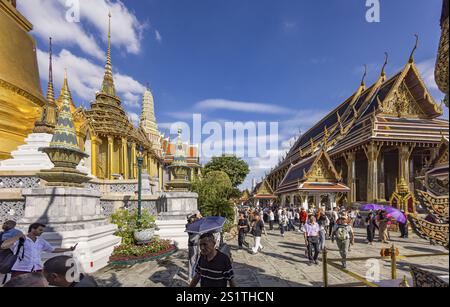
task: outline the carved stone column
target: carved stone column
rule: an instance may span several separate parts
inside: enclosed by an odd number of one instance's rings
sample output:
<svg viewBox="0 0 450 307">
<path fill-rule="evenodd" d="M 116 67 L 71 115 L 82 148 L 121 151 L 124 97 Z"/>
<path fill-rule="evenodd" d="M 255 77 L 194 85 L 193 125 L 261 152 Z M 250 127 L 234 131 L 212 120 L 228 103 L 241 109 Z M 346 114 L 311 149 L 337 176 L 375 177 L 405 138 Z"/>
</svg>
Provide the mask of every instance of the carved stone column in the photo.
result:
<svg viewBox="0 0 450 307">
<path fill-rule="evenodd" d="M 137 177 L 137 164 L 136 145 L 137 144 L 133 143 L 131 145 L 131 167 L 132 165 L 131 171 L 132 169 L 132 173 L 131 175 L 132 179 L 136 179 Z"/>
<path fill-rule="evenodd" d="M 99 140 L 96 135 L 91 135 L 91 174 L 95 177 L 97 177 L 97 169 L 98 151 Z"/>
<path fill-rule="evenodd" d="M 409 188 L 410 178 L 410 159 L 414 146 L 402 145 L 400 145 L 398 149 L 399 167 L 398 182 L 401 184 L 406 184 Z"/>
<path fill-rule="evenodd" d="M 114 153 L 114 139 L 112 136 L 108 136 L 108 154 L 107 172 L 106 172 L 108 180 L 112 180 L 113 178 L 112 173 L 113 175 L 113 165 L 114 161 L 113 157 Z"/>
<path fill-rule="evenodd" d="M 382 146 L 372 142 L 372 143 L 368 144 L 363 147 L 365 153 L 368 161 L 367 187 L 367 201 L 371 202 L 373 201 L 378 202 L 378 159 Z"/>
<path fill-rule="evenodd" d="M 347 185 L 348 185 L 350 189 L 349 198 L 349 202 L 351 203 L 356 202 L 356 172 L 355 166 L 356 160 L 356 153 L 354 152 L 349 152 L 344 155 L 345 160 L 346 160 L 348 172 L 347 170 Z"/>
<path fill-rule="evenodd" d="M 385 182 L 384 183 L 385 177 L 385 169 L 384 162 L 385 160 L 384 155 L 385 154 L 381 153 L 378 160 L 379 161 L 378 172 L 378 186 L 379 188 L 378 193 L 378 197 L 380 201 L 386 201 Z"/>
<path fill-rule="evenodd" d="M 128 164 L 129 166 L 128 157 L 128 141 L 124 138 L 123 137 L 121 141 L 122 159 L 122 173 L 125 180 L 129 179 L 129 169 Z"/>
</svg>

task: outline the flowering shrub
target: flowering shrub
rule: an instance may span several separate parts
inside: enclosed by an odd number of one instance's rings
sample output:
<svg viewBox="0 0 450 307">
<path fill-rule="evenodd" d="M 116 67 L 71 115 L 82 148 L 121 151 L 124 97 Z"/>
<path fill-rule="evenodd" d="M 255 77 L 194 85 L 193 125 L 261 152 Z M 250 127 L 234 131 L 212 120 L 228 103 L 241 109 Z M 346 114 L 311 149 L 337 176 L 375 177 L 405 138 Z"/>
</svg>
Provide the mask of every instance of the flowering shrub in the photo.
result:
<svg viewBox="0 0 450 307">
<path fill-rule="evenodd" d="M 115 248 L 111 257 L 110 256 L 110 261 L 121 261 L 138 260 L 160 255 L 176 249 L 176 247 L 168 240 L 153 239 L 150 243 L 144 245 L 124 244 Z"/>
</svg>

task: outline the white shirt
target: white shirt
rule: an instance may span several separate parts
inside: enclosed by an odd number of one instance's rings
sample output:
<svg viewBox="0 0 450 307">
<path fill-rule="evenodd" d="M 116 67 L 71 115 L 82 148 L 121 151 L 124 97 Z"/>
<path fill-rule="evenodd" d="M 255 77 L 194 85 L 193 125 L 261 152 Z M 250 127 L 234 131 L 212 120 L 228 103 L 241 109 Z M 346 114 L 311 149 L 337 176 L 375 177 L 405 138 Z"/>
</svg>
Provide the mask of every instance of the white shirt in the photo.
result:
<svg viewBox="0 0 450 307">
<path fill-rule="evenodd" d="M 287 215 L 288 217 L 288 219 L 293 219 L 293 215 L 291 211 L 288 211 Z"/>
<path fill-rule="evenodd" d="M 273 212 L 272 211 L 269 215 L 269 221 L 274 221 L 275 217 Z"/>
<path fill-rule="evenodd" d="M 41 256 L 43 252 L 47 252 L 52 253 L 55 249 L 49 243 L 42 238 L 38 237 L 35 242 L 28 237 L 27 236 L 23 246 L 24 250 L 24 257 L 22 258 L 23 251 L 21 247 L 18 258 L 12 269 L 12 271 L 28 272 L 41 270 L 43 269 Z M 15 253 L 16 253 L 19 242 L 18 240 L 11 249 Z"/>
</svg>

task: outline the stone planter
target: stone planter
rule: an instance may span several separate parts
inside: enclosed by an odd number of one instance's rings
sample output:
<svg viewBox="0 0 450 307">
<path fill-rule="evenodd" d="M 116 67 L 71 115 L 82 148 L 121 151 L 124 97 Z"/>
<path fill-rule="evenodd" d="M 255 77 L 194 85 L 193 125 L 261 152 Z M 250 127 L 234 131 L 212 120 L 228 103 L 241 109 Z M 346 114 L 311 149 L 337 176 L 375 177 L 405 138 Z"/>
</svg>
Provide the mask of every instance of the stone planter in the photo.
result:
<svg viewBox="0 0 450 307">
<path fill-rule="evenodd" d="M 155 229 L 153 228 L 149 229 L 138 230 L 134 231 L 134 238 L 137 244 L 146 244 L 150 242 L 153 238 L 154 237 Z"/>
</svg>

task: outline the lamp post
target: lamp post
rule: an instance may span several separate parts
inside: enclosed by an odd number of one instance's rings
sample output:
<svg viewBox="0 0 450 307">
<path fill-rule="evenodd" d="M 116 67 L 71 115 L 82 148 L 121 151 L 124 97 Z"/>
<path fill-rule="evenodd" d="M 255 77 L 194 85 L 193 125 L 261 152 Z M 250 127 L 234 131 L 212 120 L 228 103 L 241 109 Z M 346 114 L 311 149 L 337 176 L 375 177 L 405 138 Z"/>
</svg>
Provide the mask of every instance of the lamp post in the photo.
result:
<svg viewBox="0 0 450 307">
<path fill-rule="evenodd" d="M 143 159 L 143 149 L 141 145 L 140 145 L 138 149 L 137 161 L 138 171 L 138 227 L 140 227 L 140 223 L 142 215 L 142 178 L 141 178 Z"/>
</svg>

